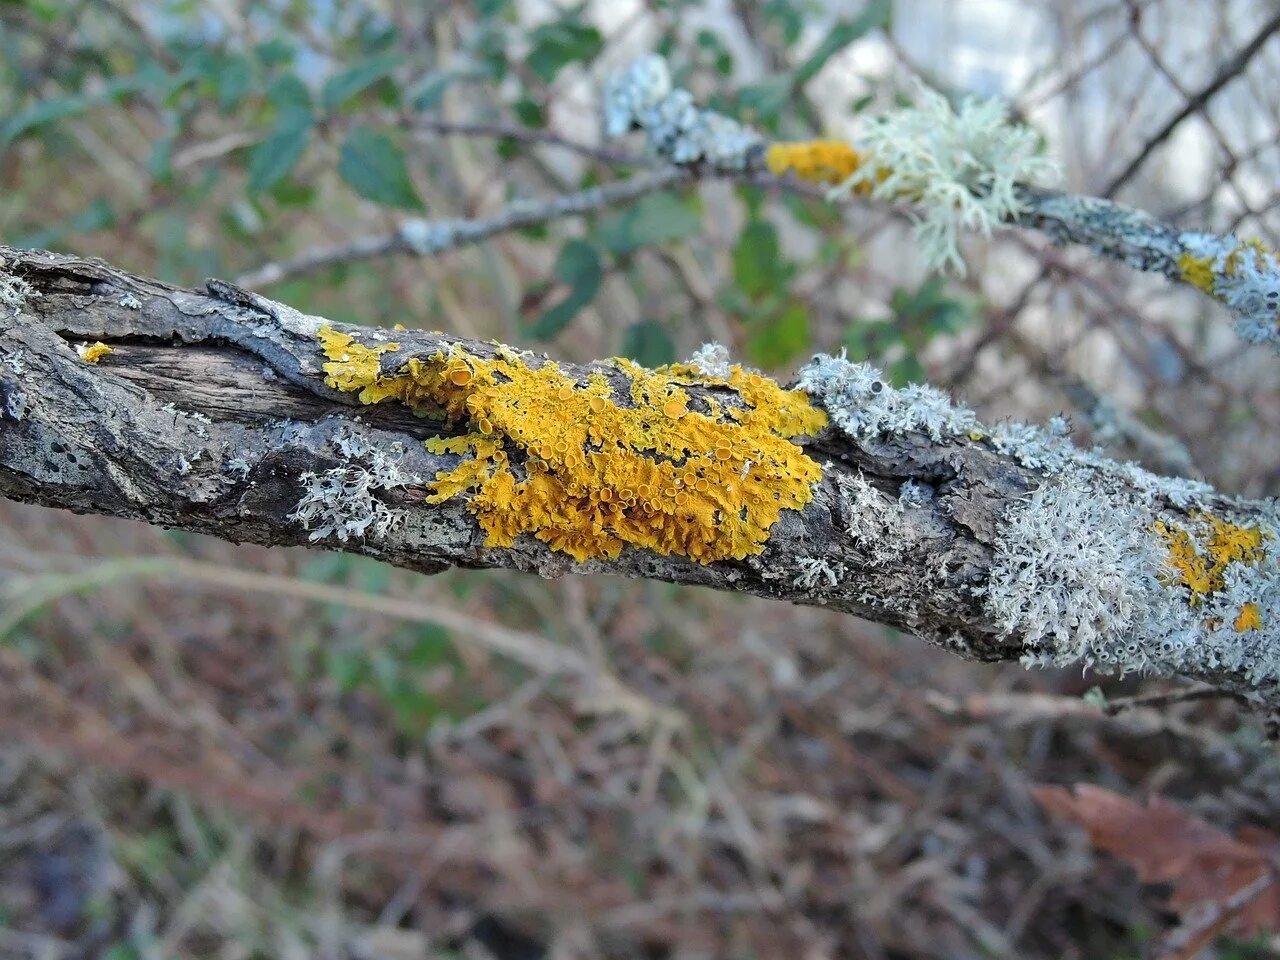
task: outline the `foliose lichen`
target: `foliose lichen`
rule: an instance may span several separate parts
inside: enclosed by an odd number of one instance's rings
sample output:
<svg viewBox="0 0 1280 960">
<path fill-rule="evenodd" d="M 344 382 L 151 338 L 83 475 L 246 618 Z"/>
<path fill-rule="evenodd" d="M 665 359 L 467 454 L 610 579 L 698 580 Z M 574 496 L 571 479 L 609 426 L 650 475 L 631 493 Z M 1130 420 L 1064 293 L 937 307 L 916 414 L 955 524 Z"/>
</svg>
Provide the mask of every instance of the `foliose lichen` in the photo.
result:
<svg viewBox="0 0 1280 960">
<path fill-rule="evenodd" d="M 783 509 L 799 510 L 809 502 L 822 470 L 791 438 L 820 431 L 827 419 L 801 392 L 783 390 L 772 380 L 733 364 L 718 377 L 698 364 L 677 364 L 651 371 L 621 358 L 579 379 L 549 361 L 540 362 L 502 346 L 483 357 L 455 344 L 426 358 L 411 357 L 386 372 L 383 355 L 400 351 L 396 342 L 367 346 L 350 334 L 326 327 L 319 333 L 328 385 L 357 394 L 364 404 L 397 399 L 416 411 L 434 413 L 467 430 L 464 435 L 427 441 L 430 453 L 459 459 L 426 484 L 430 503 L 463 497 L 490 547 L 511 547 L 525 533 L 580 561 L 616 558 L 625 545 L 689 558 L 703 564 L 761 553 Z"/>
<path fill-rule="evenodd" d="M 25 279 L 4 272 L 6 261 L 0 257 L 0 307 L 7 308 L 15 318 L 28 300 L 41 296 L 40 292 L 34 289 Z"/>
<path fill-rule="evenodd" d="M 1226 305 L 1235 313 L 1237 332 L 1244 340 L 1255 343 L 1271 342 L 1280 348 L 1280 259 L 1272 249 L 1259 240 L 1240 240 L 1232 235 L 1221 236 L 1209 233 L 1185 232 L 1178 236 L 1183 250 L 1176 261 L 1181 278 L 1205 291 Z"/>
<path fill-rule="evenodd" d="M 412 485 L 421 485 L 421 480 L 401 470 L 398 459 L 405 451 L 398 444 L 387 450 L 368 445 L 358 437 L 341 435 L 334 440 L 334 447 L 345 461 L 342 465 L 319 473 L 307 472 L 300 476 L 303 494 L 289 518 L 311 532 L 309 538 L 312 542 L 332 538 L 343 542 L 358 538 L 382 538 L 404 521 L 405 513 L 388 505 L 378 494 Z M 227 468 L 248 470 L 243 461 L 232 461 Z"/>
<path fill-rule="evenodd" d="M 610 77 L 605 86 L 603 108 L 604 133 L 610 137 L 617 137 L 634 128 L 644 131 L 651 152 L 675 164 L 704 163 L 717 170 L 744 171 L 764 149 L 764 140 L 758 133 L 730 118 L 709 110 L 700 109 L 689 91 L 673 87 L 667 63 L 660 56 L 653 55 L 642 58 Z"/>
</svg>

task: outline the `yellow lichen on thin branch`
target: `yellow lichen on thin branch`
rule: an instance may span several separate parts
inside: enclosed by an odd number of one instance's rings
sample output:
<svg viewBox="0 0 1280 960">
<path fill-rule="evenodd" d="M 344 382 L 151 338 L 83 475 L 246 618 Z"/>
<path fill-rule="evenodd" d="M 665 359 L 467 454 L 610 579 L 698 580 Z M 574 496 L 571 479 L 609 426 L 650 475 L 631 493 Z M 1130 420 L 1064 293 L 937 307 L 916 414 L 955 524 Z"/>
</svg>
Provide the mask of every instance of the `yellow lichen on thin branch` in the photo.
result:
<svg viewBox="0 0 1280 960">
<path fill-rule="evenodd" d="M 411 358 L 392 374 L 380 373 L 380 354 L 397 346 L 364 347 L 348 335 L 326 327 L 320 333 L 329 385 L 358 393 L 365 404 L 396 398 L 416 410 L 437 411 L 471 429 L 467 437 L 427 441 L 430 451 L 465 456 L 456 468 L 438 473 L 427 498 L 434 503 L 468 493 L 467 506 L 485 533 L 487 547 L 509 547 L 526 532 L 579 561 L 616 558 L 625 544 L 707 563 L 760 553 L 783 509 L 800 509 L 809 502 L 822 469 L 790 438 L 819 431 L 827 418 L 801 391 L 785 391 L 772 380 L 734 365 L 725 378 L 708 379 L 693 365 L 674 365 L 653 371 L 621 359 L 612 361 L 629 385 L 625 398 L 616 397 L 610 379 L 597 371 L 578 381 L 549 360 L 534 369 L 513 351 L 501 347 L 493 358 L 478 357 L 457 346 L 426 359 Z M 689 388 L 707 383 L 730 389 L 739 401 L 721 403 L 693 396 Z"/>
<path fill-rule="evenodd" d="M 769 170 L 777 176 L 791 172 L 803 180 L 817 183 L 836 184 L 846 182 L 865 162 L 866 156 L 847 143 L 835 140 L 816 140 L 800 142 L 781 142 L 770 145 L 766 153 L 766 164 Z M 857 192 L 865 194 L 871 191 L 872 183 L 863 183 L 856 188 Z"/>
</svg>

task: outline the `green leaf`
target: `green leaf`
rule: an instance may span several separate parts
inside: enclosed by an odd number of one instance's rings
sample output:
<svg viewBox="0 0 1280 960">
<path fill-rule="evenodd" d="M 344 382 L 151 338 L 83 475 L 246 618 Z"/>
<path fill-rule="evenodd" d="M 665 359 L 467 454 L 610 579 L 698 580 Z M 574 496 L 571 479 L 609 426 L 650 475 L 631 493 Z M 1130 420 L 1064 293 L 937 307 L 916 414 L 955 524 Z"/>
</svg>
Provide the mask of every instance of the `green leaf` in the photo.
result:
<svg viewBox="0 0 1280 960">
<path fill-rule="evenodd" d="M 804 304 L 798 301 L 792 301 L 778 314 L 760 321 L 758 328 L 747 341 L 747 354 L 754 364 L 767 368 L 781 366 L 810 348 L 809 316 Z"/>
<path fill-rule="evenodd" d="M 343 180 L 362 197 L 381 204 L 413 210 L 423 210 L 424 206 L 410 177 L 404 153 L 389 135 L 363 127 L 356 127 L 349 132 L 340 150 L 338 171 Z"/>
<path fill-rule="evenodd" d="M 779 266 L 782 262 L 776 228 L 769 221 L 753 220 L 743 230 L 733 252 L 732 259 L 735 282 L 749 298 L 758 299 L 779 288 Z"/>
<path fill-rule="evenodd" d="M 438 105 L 441 101 L 450 84 L 456 79 L 456 74 L 450 71 L 429 73 L 419 85 L 413 97 L 412 104 L 414 110 L 421 112 L 431 109 Z"/>
<path fill-rule="evenodd" d="M 871 0 L 857 17 L 847 20 L 839 20 L 830 28 L 814 52 L 793 72 L 793 81 L 796 86 L 803 86 L 819 73 L 831 58 L 851 44 L 876 28 L 888 28 L 893 6 L 892 0 Z"/>
<path fill-rule="evenodd" d="M 651 368 L 674 362 L 676 358 L 675 345 L 664 326 L 656 320 L 646 319 L 638 322 L 629 327 L 625 335 L 621 353 L 642 365 Z"/>
<path fill-rule="evenodd" d="M 246 57 L 236 54 L 231 54 L 221 59 L 218 69 L 213 79 L 219 105 L 224 110 L 229 110 L 240 104 L 249 91 L 252 81 L 252 68 Z"/>
<path fill-rule="evenodd" d="M 255 145 L 248 157 L 248 192 L 252 194 L 269 190 L 287 176 L 301 157 L 308 143 L 310 132 L 309 126 L 286 126 Z"/>
<path fill-rule="evenodd" d="M 603 37 L 595 27 L 581 22 L 575 18 L 567 18 L 535 28 L 530 37 L 532 44 L 526 63 L 530 70 L 545 83 L 550 83 L 564 66 L 572 62 L 588 61 L 595 57 L 603 46 Z"/>
<path fill-rule="evenodd" d="M 531 98 L 526 97 L 514 102 L 512 109 L 522 126 L 533 128 L 540 128 L 545 126 L 545 117 L 541 106 Z"/>
<path fill-rule="evenodd" d="M 0 145 L 8 144 L 21 135 L 61 119 L 77 115 L 85 111 L 91 103 L 90 97 L 80 95 L 72 95 L 43 101 L 11 117 L 0 126 Z"/>
<path fill-rule="evenodd" d="M 566 242 L 559 254 L 554 268 L 557 276 L 571 288 L 567 298 L 545 311 L 529 329 L 528 334 L 535 339 L 547 340 L 556 336 L 587 306 L 593 301 L 600 287 L 603 272 L 599 256 L 594 246 L 584 240 L 575 238 Z"/>
<path fill-rule="evenodd" d="M 627 254 L 647 245 L 667 243 L 697 234 L 701 229 L 701 217 L 670 191 L 643 197 L 623 212 L 603 221 L 599 228 L 599 235 L 606 248 L 615 255 Z"/>
<path fill-rule="evenodd" d="M 36 232 L 16 237 L 13 241 L 14 245 L 21 248 L 48 248 L 54 246 L 69 236 L 83 234 L 114 227 L 117 221 L 115 211 L 107 200 L 99 198 L 78 213 L 56 225 L 44 228 Z"/>
<path fill-rule="evenodd" d="M 276 79 L 269 88 L 267 94 L 276 110 L 276 131 L 282 131 L 288 128 L 296 129 L 310 126 L 315 118 L 310 91 L 300 78 L 292 74 L 285 74 Z"/>
<path fill-rule="evenodd" d="M 322 102 L 325 110 L 331 112 L 391 74 L 404 62 L 404 56 L 397 54 L 384 54 L 368 58 L 330 77 L 325 83 L 322 94 Z"/>
<path fill-rule="evenodd" d="M 559 253 L 554 269 L 559 278 L 576 289 L 589 290 L 593 297 L 598 289 L 603 275 L 599 256 L 594 246 L 585 240 L 575 238 L 567 241 Z"/>
</svg>

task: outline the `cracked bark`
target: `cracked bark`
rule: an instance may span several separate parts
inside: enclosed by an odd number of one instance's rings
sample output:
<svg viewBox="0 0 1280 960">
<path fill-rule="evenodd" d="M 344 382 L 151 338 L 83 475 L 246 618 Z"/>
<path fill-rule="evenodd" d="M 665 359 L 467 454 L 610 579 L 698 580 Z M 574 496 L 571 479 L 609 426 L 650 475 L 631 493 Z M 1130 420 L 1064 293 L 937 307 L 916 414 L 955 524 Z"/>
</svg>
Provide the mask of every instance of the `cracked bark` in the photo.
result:
<svg viewBox="0 0 1280 960">
<path fill-rule="evenodd" d="M 394 403 L 367 406 L 325 385 L 315 330 L 322 321 L 222 282 L 210 281 L 205 291 L 182 290 L 126 272 L 100 261 L 0 246 L 5 270 L 26 280 L 38 294 L 0 318 L 0 496 L 85 513 L 99 513 L 270 546 L 308 544 L 310 534 L 290 517 L 302 494 L 300 475 L 346 465 L 334 438 L 359 435 L 373 448 L 403 444 L 402 468 L 413 476 L 432 477 L 448 464 L 419 441 L 448 431 Z M 461 498 L 430 506 L 414 487 L 378 492 L 408 519 L 383 537 L 318 544 L 367 555 L 428 574 L 455 566 L 478 568 L 504 567 L 552 577 L 571 572 L 609 573 L 703 586 L 837 609 L 914 633 L 970 658 L 988 661 L 1017 659 L 1024 651 L 1018 636 L 1003 636 L 974 593 L 985 584 L 1004 507 L 1042 483 L 1043 476 L 982 445 L 908 436 L 858 443 L 834 429 L 806 441 L 808 455 L 827 465 L 813 500 L 801 511 L 784 511 L 761 555 L 707 565 L 627 547 L 616 561 L 579 564 L 527 536 L 511 549 L 489 549 Z M 858 473 L 894 499 L 908 479 L 933 493 L 903 514 L 903 549 L 875 560 L 846 533 L 853 511 L 846 485 Z M 396 332 L 402 350 L 384 359 L 385 369 L 460 341 L 473 355 L 492 356 L 495 346 L 432 333 Z M 801 558 L 824 558 L 848 571 L 839 583 L 797 586 Z M 95 365 L 81 361 L 72 345 L 101 339 L 115 350 Z M 593 370 L 620 377 L 616 367 L 561 367 L 579 380 Z"/>
</svg>

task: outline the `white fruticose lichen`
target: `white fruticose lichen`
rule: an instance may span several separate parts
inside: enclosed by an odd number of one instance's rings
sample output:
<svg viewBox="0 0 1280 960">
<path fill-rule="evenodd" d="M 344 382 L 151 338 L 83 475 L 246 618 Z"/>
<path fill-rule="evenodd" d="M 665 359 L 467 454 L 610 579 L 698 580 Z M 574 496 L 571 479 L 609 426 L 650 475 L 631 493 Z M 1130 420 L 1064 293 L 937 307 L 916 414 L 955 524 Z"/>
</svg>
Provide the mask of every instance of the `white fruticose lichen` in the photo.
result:
<svg viewBox="0 0 1280 960">
<path fill-rule="evenodd" d="M 1032 128 L 1010 122 L 1007 106 L 1000 100 L 967 98 L 956 111 L 942 95 L 921 85 L 916 105 L 887 112 L 872 119 L 860 139 L 860 149 L 866 152 L 867 159 L 832 195 L 841 197 L 860 185 L 869 188 L 873 197 L 916 202 L 924 210 L 916 225 L 916 236 L 931 267 L 951 268 L 962 276 L 966 269 L 957 246 L 957 233 L 962 226 L 989 235 L 995 225 L 1023 211 L 1018 185 L 1052 181 L 1060 176 L 1057 162 L 1038 153 L 1039 136 Z"/>
<path fill-rule="evenodd" d="M 402 470 L 391 454 L 403 453 L 403 447 L 394 443 L 388 451 L 367 445 L 362 439 L 344 433 L 335 438 L 334 445 L 348 460 L 344 465 L 320 473 L 308 472 L 300 476 L 304 493 L 289 518 L 310 531 L 309 539 L 313 542 L 333 537 L 342 542 L 355 538 L 383 537 L 403 521 L 406 514 L 390 507 L 377 496 L 377 492 L 398 489 L 421 481 Z"/>
<path fill-rule="evenodd" d="M 644 130 L 650 151 L 675 164 L 704 163 L 718 170 L 742 172 L 764 148 L 764 140 L 759 134 L 730 118 L 698 107 L 690 91 L 673 88 L 667 64 L 660 56 L 653 55 L 642 58 L 610 77 L 605 86 L 603 104 L 604 131 L 607 136 L 616 137 L 634 128 Z"/>
<path fill-rule="evenodd" d="M 126 292 L 121 297 L 119 301 L 120 306 L 124 307 L 131 310 L 141 310 L 141 303 L 132 293 Z"/>
<path fill-rule="evenodd" d="M 919 431 L 927 434 L 935 440 L 969 434 L 980 426 L 973 411 L 953 403 L 943 392 L 925 385 L 912 385 L 899 389 L 888 384 L 879 370 L 867 364 L 849 361 L 843 352 L 838 356 L 817 355 L 800 371 L 796 386 L 820 400 L 834 423 L 851 436 L 862 439 Z"/>
<path fill-rule="evenodd" d="M 698 350 L 693 353 L 688 362 L 698 367 L 701 373 L 705 376 L 713 378 L 726 378 L 730 376 L 732 363 L 728 349 L 720 343 L 711 342 L 703 344 Z"/>
<path fill-rule="evenodd" d="M 896 388 L 886 382 L 881 372 L 868 364 L 850 361 L 843 353 L 838 356 L 817 355 L 800 370 L 796 386 L 809 394 L 825 408 L 833 424 L 858 442 L 864 442 L 921 432 L 936 441 L 947 439 L 987 445 L 1024 467 L 1054 475 L 1070 471 L 1083 471 L 1091 475 L 1089 482 L 1099 488 L 1124 492 L 1150 506 L 1162 498 L 1185 510 L 1217 495 L 1212 485 L 1190 479 L 1160 476 L 1136 464 L 1111 460 L 1100 450 L 1082 450 L 1070 442 L 1068 421 L 1060 417 L 1051 418 L 1048 428 L 1011 422 L 986 427 L 971 409 L 954 402 L 938 389 L 919 385 Z"/>
<path fill-rule="evenodd" d="M 1280 568 L 1275 555 L 1277 530 L 1268 524 L 1260 527 L 1263 559 L 1224 565 L 1221 586 L 1198 596 L 1181 583 L 1181 572 L 1161 531 L 1181 524 L 1154 511 L 1135 494 L 1098 491 L 1094 476 L 1072 469 L 1010 506 L 1000 524 L 996 553 L 983 594 L 987 612 L 1006 634 L 1025 642 L 1027 665 L 1065 665 L 1078 662 L 1105 672 L 1239 676 L 1255 687 L 1280 682 Z"/>
<path fill-rule="evenodd" d="M 28 300 L 42 295 L 33 288 L 24 279 L 2 272 L 6 262 L 0 258 L 0 306 L 10 310 L 12 316 L 16 317 Z"/>
<path fill-rule="evenodd" d="M 251 467 L 247 460 L 242 457 L 237 456 L 227 460 L 224 466 L 228 472 L 238 474 L 240 479 L 247 479 L 251 471 Z"/>
<path fill-rule="evenodd" d="M 837 482 L 847 499 L 851 517 L 847 532 L 854 544 L 860 548 L 871 566 L 882 566 L 896 559 L 910 542 L 909 529 L 904 520 L 905 508 L 902 498 L 892 499 L 878 490 L 860 473 L 850 478 L 839 476 Z"/>
<path fill-rule="evenodd" d="M 824 558 L 803 557 L 796 560 L 800 571 L 793 581 L 793 586 L 811 590 L 825 585 L 833 588 L 839 585 L 846 574 L 846 567 L 839 562 L 831 563 Z"/>
</svg>

